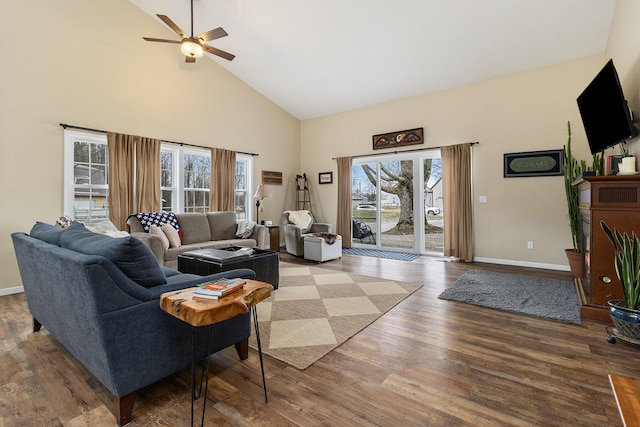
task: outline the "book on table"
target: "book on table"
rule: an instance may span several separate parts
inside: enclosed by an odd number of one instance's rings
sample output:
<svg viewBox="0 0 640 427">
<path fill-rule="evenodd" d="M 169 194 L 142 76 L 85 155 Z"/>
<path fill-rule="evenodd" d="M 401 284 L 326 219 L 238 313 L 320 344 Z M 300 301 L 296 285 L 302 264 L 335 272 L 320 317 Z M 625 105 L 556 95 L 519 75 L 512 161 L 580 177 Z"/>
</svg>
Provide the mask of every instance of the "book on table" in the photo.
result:
<svg viewBox="0 0 640 427">
<path fill-rule="evenodd" d="M 195 296 L 216 299 L 234 292 L 243 288 L 246 283 L 246 279 L 235 278 L 237 279 L 220 279 L 213 281 L 205 282 L 197 285 L 197 288 L 194 294 Z"/>
</svg>

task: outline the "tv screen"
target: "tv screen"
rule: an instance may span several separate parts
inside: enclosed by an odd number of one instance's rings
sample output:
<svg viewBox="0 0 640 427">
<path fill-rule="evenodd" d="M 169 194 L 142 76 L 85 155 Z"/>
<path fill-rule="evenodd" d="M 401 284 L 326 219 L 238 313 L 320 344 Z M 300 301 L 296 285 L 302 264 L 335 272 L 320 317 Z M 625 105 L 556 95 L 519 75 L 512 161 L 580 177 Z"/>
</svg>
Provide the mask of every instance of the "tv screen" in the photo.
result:
<svg viewBox="0 0 640 427">
<path fill-rule="evenodd" d="M 610 60 L 580 95 L 577 99 L 579 109 L 592 155 L 600 152 L 611 146 L 635 137 L 637 132 L 632 122 L 632 118 L 619 81 L 618 75 L 612 60 Z"/>
</svg>

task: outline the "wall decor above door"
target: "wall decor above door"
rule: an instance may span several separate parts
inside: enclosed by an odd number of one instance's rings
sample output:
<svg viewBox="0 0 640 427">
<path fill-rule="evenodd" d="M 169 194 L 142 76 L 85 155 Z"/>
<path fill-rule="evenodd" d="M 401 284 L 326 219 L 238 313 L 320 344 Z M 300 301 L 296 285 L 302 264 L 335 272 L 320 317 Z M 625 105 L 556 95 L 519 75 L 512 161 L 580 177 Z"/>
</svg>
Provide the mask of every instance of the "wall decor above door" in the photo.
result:
<svg viewBox="0 0 640 427">
<path fill-rule="evenodd" d="M 422 144 L 424 143 L 423 134 L 423 127 L 414 129 L 399 131 L 383 134 L 373 136 L 373 149 L 376 150 L 378 149 L 393 148 L 404 146 Z"/>
</svg>

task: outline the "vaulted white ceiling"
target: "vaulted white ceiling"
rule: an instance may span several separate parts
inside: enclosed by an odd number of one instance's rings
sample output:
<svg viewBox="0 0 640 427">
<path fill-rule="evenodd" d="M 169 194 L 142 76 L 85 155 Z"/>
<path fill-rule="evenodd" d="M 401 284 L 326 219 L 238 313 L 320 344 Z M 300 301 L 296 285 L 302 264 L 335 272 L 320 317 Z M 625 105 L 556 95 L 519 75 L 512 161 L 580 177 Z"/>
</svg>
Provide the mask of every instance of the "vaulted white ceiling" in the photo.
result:
<svg viewBox="0 0 640 427">
<path fill-rule="evenodd" d="M 210 58 L 300 120 L 313 118 L 427 93 L 605 52 L 616 0 L 194 0 L 194 34 L 222 26 L 230 35 L 207 44 L 237 55 L 232 62 L 207 54 Z M 186 32 L 190 33 L 190 0 L 129 0 L 150 15 L 165 14 Z M 177 38 L 158 18 L 158 33 L 143 35 L 162 38 Z M 176 45 L 165 45 L 177 51 L 176 60 L 183 60 Z"/>
</svg>

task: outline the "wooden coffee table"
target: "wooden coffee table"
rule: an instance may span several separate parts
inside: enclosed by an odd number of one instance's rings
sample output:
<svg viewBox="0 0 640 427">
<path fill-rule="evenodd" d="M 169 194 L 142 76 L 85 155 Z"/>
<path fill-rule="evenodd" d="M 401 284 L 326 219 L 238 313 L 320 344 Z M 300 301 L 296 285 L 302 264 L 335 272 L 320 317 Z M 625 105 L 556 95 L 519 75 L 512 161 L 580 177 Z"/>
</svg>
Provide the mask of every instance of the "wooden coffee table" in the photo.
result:
<svg viewBox="0 0 640 427">
<path fill-rule="evenodd" d="M 222 321 L 227 320 L 241 314 L 251 312 L 253 317 L 261 369 L 265 401 L 268 402 L 257 314 L 255 308 L 257 304 L 270 296 L 272 291 L 272 284 L 248 279 L 243 289 L 216 300 L 212 299 L 194 298 L 196 287 L 160 294 L 160 306 L 165 312 L 193 326 L 192 343 L 191 390 L 191 422 L 193 426 L 194 412 L 194 403 L 201 396 L 202 382 L 201 378 L 198 396 L 195 391 L 195 330 L 199 327 L 206 327 Z M 209 361 L 209 351 L 207 347 L 206 366 L 203 374 L 205 385 L 202 414 L 202 425 L 204 421 L 208 383 Z"/>
</svg>

